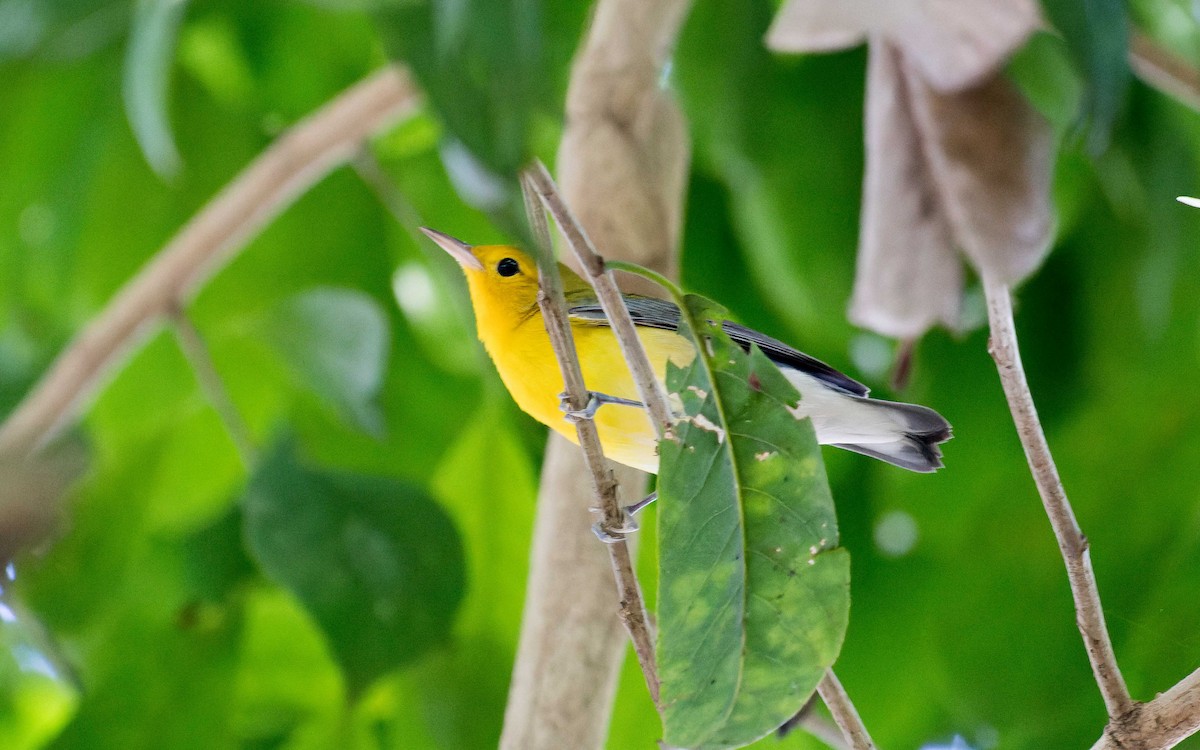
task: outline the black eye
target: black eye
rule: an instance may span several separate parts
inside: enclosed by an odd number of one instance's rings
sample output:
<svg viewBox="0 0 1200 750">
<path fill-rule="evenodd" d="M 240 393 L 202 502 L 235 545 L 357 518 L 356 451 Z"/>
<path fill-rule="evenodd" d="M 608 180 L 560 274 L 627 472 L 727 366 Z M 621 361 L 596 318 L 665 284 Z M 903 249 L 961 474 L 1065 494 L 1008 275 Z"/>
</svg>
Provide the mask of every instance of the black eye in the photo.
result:
<svg viewBox="0 0 1200 750">
<path fill-rule="evenodd" d="M 497 265 L 497 272 L 504 277 L 509 277 L 517 274 L 520 270 L 518 262 L 512 258 L 503 258 Z"/>
</svg>

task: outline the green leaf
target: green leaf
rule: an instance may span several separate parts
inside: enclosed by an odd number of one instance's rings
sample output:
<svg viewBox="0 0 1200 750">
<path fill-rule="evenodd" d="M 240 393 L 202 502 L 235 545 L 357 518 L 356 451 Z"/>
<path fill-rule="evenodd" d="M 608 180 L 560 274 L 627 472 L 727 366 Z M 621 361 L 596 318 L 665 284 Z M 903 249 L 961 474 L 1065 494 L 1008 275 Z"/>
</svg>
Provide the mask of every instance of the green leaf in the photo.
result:
<svg viewBox="0 0 1200 750">
<path fill-rule="evenodd" d="M 1075 124 L 1082 107 L 1085 92 L 1083 82 L 1073 67 L 1070 51 L 1062 38 L 1050 32 L 1038 31 L 1032 35 L 1027 43 L 1012 55 L 1006 69 L 1007 73 L 1041 114 L 1054 124 L 1056 131 L 1060 132 Z"/>
<path fill-rule="evenodd" d="M 255 573 L 254 563 L 248 557 L 243 540 L 244 519 L 240 506 L 234 505 L 216 521 L 183 539 L 181 543 L 185 574 L 190 580 L 191 587 L 203 601 L 220 603 L 240 585 L 254 577 Z"/>
<path fill-rule="evenodd" d="M 541 44 L 540 26 L 541 4 L 538 0 L 460 0 L 456 2 L 419 2 L 378 14 L 390 54 L 409 63 L 434 107 L 444 119 L 448 130 L 484 167 L 502 175 L 513 175 L 528 159 L 526 146 L 531 115 L 544 83 L 537 75 Z"/>
<path fill-rule="evenodd" d="M 383 421 L 375 401 L 383 381 L 387 364 L 390 339 L 388 319 L 380 304 L 367 293 L 355 290 L 320 287 L 292 297 L 272 317 L 269 324 L 269 338 L 303 382 L 353 424 L 377 436 L 383 432 Z"/>
<path fill-rule="evenodd" d="M 589 7 L 588 3 L 559 3 L 542 0 L 412 0 L 375 14 L 388 54 L 410 66 L 448 132 L 447 165 L 459 172 L 458 179 L 490 191 L 493 177 L 509 178 L 501 186 L 516 191 L 511 179 L 527 163 L 537 131 L 537 114 L 544 112 L 560 119 L 569 60 L 574 55 Z"/>
<path fill-rule="evenodd" d="M 703 352 L 685 369 L 669 368 L 667 389 L 681 399 L 685 415 L 677 427 L 677 436 L 660 442 L 658 659 L 662 689 L 664 740 L 672 745 L 693 748 L 739 747 L 766 735 L 799 710 L 839 653 L 849 618 L 849 554 L 838 547 L 836 516 L 811 422 L 795 418 L 788 407 L 799 402 L 799 392 L 758 349 L 745 353 L 719 329 L 721 313 L 699 297 L 686 299 L 692 321 L 706 321 L 698 331 Z"/>
<path fill-rule="evenodd" d="M 170 76 L 178 32 L 188 0 L 141 0 L 134 15 L 125 61 L 123 91 L 126 113 L 135 136 L 148 163 L 161 177 L 171 177 L 180 170 L 181 161 L 172 133 L 167 110 L 167 100 Z"/>
<path fill-rule="evenodd" d="M 1130 79 L 1128 56 L 1130 21 L 1125 0 L 1043 0 L 1043 7 L 1048 18 L 1063 36 L 1076 64 L 1083 74 L 1086 82 L 1081 124 L 1086 131 L 1087 146 L 1094 154 L 1108 147 L 1111 130 L 1124 100 Z"/>
<path fill-rule="evenodd" d="M 714 214 L 690 205 L 685 213 L 689 224 L 703 223 L 733 234 L 728 240 L 715 234 L 699 237 L 689 227 L 683 274 L 699 280 L 688 268 L 694 257 L 711 252 L 724 265 L 731 254 L 739 256 L 764 302 L 734 308 L 739 315 L 762 321 L 781 318 L 806 334 L 805 345 L 818 349 L 842 345 L 850 330 L 844 312 L 852 278 L 863 164 L 862 106 L 865 56 L 860 52 L 795 58 L 772 56 L 762 42 L 776 9 L 767 0 L 715 0 L 694 5 L 681 35 L 673 69 L 693 132 L 696 155 L 694 173 L 708 179 L 709 198 L 720 196 Z M 733 307 L 745 294 L 746 280 L 726 270 L 700 282 Z"/>
<path fill-rule="evenodd" d="M 357 695 L 377 677 L 409 662 L 446 640 L 465 587 L 463 551 L 457 530 L 442 509 L 420 488 L 392 478 L 314 470 L 299 465 L 288 441 L 282 442 L 255 472 L 243 500 L 247 545 L 266 575 L 292 592 L 321 627 L 345 672 L 351 695 Z"/>
</svg>

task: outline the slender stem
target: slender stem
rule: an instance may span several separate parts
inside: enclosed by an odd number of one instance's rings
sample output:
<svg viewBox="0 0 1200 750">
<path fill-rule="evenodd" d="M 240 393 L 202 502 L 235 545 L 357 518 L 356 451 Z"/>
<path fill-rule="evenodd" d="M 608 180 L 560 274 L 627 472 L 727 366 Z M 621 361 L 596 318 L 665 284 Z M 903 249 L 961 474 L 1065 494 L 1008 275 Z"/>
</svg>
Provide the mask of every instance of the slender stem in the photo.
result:
<svg viewBox="0 0 1200 750">
<path fill-rule="evenodd" d="M 658 381 L 611 271 L 606 268 L 604 259 L 596 252 L 589 238 L 566 204 L 545 166 L 539 160 L 526 173 L 531 184 L 538 193 L 580 262 L 585 275 L 595 290 L 599 301 L 610 323 L 632 375 L 642 401 L 646 406 L 659 437 L 669 432 L 673 419 L 662 384 Z"/>
<path fill-rule="evenodd" d="M 544 213 L 531 203 L 531 191 L 527 189 L 525 194 L 531 222 L 538 241 L 538 255 L 540 287 L 538 302 L 560 369 L 571 408 L 581 410 L 587 405 L 588 397 L 571 329 L 560 275 L 548 244 Z M 650 694 L 657 707 L 659 702 L 659 685 L 650 622 L 627 542 L 614 534 L 616 541 L 607 545 L 614 573 L 620 603 L 619 614 L 630 636 Z M 625 513 L 619 504 L 616 480 L 607 466 L 594 420 L 576 421 L 577 436 L 591 475 L 593 487 L 602 515 L 601 528 L 608 530 L 623 526 Z M 522 178 L 527 187 L 533 187 L 526 176 Z"/>
<path fill-rule="evenodd" d="M 256 462 L 257 452 L 250 431 L 229 394 L 228 390 L 216 368 L 209 349 L 200 333 L 181 306 L 173 311 L 171 315 L 179 344 L 195 373 L 198 383 L 219 416 L 233 442 L 246 469 L 250 471 Z"/>
<path fill-rule="evenodd" d="M 214 273 L 245 247 L 250 239 L 301 194 L 331 171 L 352 157 L 365 140 L 415 111 L 420 96 L 402 67 L 389 66 L 362 80 L 287 131 L 249 165 L 196 215 L 133 277 L 57 358 L 53 365 L 0 427 L 0 453 L 31 454 L 52 439 L 85 405 L 123 354 L 144 340 L 155 324 L 175 306 L 186 303 Z"/>
<path fill-rule="evenodd" d="M 777 730 L 776 734 L 777 738 L 782 739 L 796 729 L 801 729 L 822 742 L 833 750 L 851 750 L 845 739 L 841 729 L 832 721 L 816 711 L 818 696 L 814 694 L 796 714 Z"/>
<path fill-rule="evenodd" d="M 1010 290 L 1004 282 L 985 276 L 983 281 L 988 307 L 991 336 L 989 349 L 998 369 L 1002 385 L 1029 465 L 1065 562 L 1075 604 L 1077 625 L 1083 638 L 1088 658 L 1111 720 L 1127 714 L 1134 706 L 1116 660 L 1106 624 L 1088 548 L 1088 541 L 1081 531 L 1063 487 L 1038 417 L 1021 362 L 1012 313 Z"/>
<path fill-rule="evenodd" d="M 854 705 L 832 669 L 829 669 L 818 685 L 817 690 L 843 734 L 850 747 L 854 750 L 875 750 L 875 746 Z"/>
<path fill-rule="evenodd" d="M 619 539 L 608 545 L 621 604 L 620 615 L 630 635 L 650 693 L 657 706 L 659 698 L 659 684 L 656 669 L 653 641 L 649 628 L 649 620 L 626 540 Z M 538 300 L 564 378 L 565 388 L 572 408 L 582 409 L 587 401 L 587 394 L 570 330 L 560 280 L 557 288 L 547 282 L 547 277 L 557 277 L 557 270 L 552 267 L 541 272 L 543 288 Z M 579 442 L 592 475 L 593 487 L 603 515 L 602 528 L 615 528 L 623 525 L 623 513 L 617 497 L 617 485 L 611 471 L 606 466 L 596 427 L 592 420 L 580 420 L 576 425 Z"/>
</svg>

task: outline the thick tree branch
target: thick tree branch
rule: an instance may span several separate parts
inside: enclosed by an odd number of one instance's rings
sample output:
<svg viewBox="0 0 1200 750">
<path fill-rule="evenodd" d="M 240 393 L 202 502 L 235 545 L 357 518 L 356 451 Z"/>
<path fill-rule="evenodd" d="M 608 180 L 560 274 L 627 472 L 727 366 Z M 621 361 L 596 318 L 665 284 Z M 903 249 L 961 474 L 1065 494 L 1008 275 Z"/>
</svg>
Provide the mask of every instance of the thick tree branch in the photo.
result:
<svg viewBox="0 0 1200 750">
<path fill-rule="evenodd" d="M 1064 559 L 1075 604 L 1077 622 L 1093 672 L 1111 719 L 1119 719 L 1135 707 L 1117 663 L 1106 625 L 1086 539 L 1077 523 L 1071 506 L 1067 498 L 1039 421 L 1020 358 L 1012 312 L 1010 291 L 1006 284 L 985 275 L 983 282 L 987 300 L 991 336 L 989 349 L 998 369 L 1001 381 L 1026 457 Z"/>
<path fill-rule="evenodd" d="M 250 238 L 320 179 L 353 156 L 368 137 L 391 126 L 414 110 L 419 95 L 403 68 L 388 67 L 363 80 L 287 131 L 228 185 L 129 281 L 108 305 L 59 356 L 51 367 L 0 428 L 0 452 L 26 456 L 40 448 L 76 416 L 102 383 L 107 372 L 152 331 L 152 325 L 194 296 L 207 280 L 243 248 Z"/>
<path fill-rule="evenodd" d="M 1092 746 L 1092 750 L 1167 750 L 1200 731 L 1200 668 L 1190 674 L 1171 689 L 1145 704 L 1138 704 L 1132 712 L 1110 722 L 1100 740 Z"/>
<path fill-rule="evenodd" d="M 662 71 L 691 0 L 599 0 L 594 6 L 589 28 L 573 65 L 566 103 L 566 125 L 555 165 L 564 198 L 590 236 L 608 257 L 636 262 L 670 275 L 676 267 L 689 153 L 686 125 L 669 88 L 662 86 Z M 501 741 L 503 750 L 598 750 L 605 746 L 616 687 L 629 640 L 614 609 L 628 606 L 615 601 L 611 555 L 587 531 L 594 519 L 588 509 L 593 491 L 578 448 L 552 435 L 543 466 L 525 607 Z M 609 464 L 627 503 L 642 499 L 646 476 L 632 468 Z"/>
</svg>

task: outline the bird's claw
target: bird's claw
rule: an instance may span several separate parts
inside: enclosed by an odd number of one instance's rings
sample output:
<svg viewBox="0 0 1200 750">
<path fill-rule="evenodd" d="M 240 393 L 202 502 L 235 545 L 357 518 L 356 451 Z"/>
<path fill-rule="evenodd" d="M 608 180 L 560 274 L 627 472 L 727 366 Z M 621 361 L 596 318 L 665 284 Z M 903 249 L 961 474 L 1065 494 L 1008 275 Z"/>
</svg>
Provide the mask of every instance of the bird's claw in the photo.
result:
<svg viewBox="0 0 1200 750">
<path fill-rule="evenodd" d="M 574 423 L 594 419 L 596 413 L 603 404 L 615 404 L 642 407 L 642 402 L 592 391 L 588 391 L 588 401 L 583 409 L 573 409 L 569 395 L 565 392 L 559 394 L 560 409 L 564 412 L 564 418 L 568 421 Z"/>
<path fill-rule="evenodd" d="M 621 520 L 616 524 L 607 524 L 603 521 L 596 522 L 591 527 L 593 532 L 600 541 L 607 544 L 612 544 L 624 541 L 627 534 L 639 531 L 639 525 L 633 516 L 626 508 L 622 508 Z"/>
<path fill-rule="evenodd" d="M 607 524 L 603 521 L 596 522 L 591 527 L 593 532 L 600 541 L 609 544 L 616 543 L 623 540 L 627 534 L 638 531 L 640 527 L 634 515 L 657 499 L 657 492 L 653 492 L 641 501 L 621 508 L 621 518 L 618 524 L 614 525 Z M 589 508 L 593 512 L 602 512 L 601 508 Z"/>
<path fill-rule="evenodd" d="M 596 412 L 603 403 L 595 392 L 588 391 L 588 401 L 583 409 L 572 409 L 570 395 L 565 392 L 559 394 L 560 404 L 560 408 L 564 413 L 564 418 L 568 421 L 574 423 L 593 419 Z"/>
</svg>

